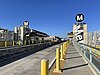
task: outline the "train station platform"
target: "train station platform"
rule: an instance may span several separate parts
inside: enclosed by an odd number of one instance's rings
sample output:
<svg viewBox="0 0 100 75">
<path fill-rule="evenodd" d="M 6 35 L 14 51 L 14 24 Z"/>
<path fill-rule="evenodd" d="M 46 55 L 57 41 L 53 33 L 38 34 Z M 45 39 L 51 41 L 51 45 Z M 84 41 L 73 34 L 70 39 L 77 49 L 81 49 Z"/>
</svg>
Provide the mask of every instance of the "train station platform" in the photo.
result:
<svg viewBox="0 0 100 75">
<path fill-rule="evenodd" d="M 73 45 L 74 44 L 70 44 L 68 47 L 67 52 L 65 59 L 66 60 L 60 61 L 60 65 L 61 73 L 58 73 L 54 72 L 55 64 L 54 67 L 53 66 L 52 71 L 48 74 L 53 75 L 95 75 L 92 70 L 89 66 L 87 62 L 86 63 L 82 56 L 75 48 Z"/>
<path fill-rule="evenodd" d="M 2 67 L 0 67 L 0 75 L 41 75 L 41 60 L 44 59 L 48 59 L 49 61 L 49 67 L 53 61 L 54 63 L 53 59 L 54 61 L 56 53 L 56 48 L 61 47 L 62 43 L 59 44 L 55 45 L 42 50 L 33 54 L 23 58 L 14 62 L 9 64 Z M 68 46 L 66 53 L 65 58 L 64 60 L 60 60 L 60 71 L 62 72 L 58 73 L 54 72 L 55 67 L 56 63 L 55 62 L 49 71 L 49 75 L 95 75 L 95 74 L 89 65 L 82 56 L 79 51 L 75 49 L 74 45 L 71 42 Z"/>
<path fill-rule="evenodd" d="M 75 48 L 71 43 L 68 48 L 68 50 L 65 60 L 65 65 L 63 69 L 62 68 L 63 74 L 64 75 L 94 75 L 94 74 L 90 68 L 88 64 L 88 63 L 85 62 L 81 55 Z"/>
</svg>

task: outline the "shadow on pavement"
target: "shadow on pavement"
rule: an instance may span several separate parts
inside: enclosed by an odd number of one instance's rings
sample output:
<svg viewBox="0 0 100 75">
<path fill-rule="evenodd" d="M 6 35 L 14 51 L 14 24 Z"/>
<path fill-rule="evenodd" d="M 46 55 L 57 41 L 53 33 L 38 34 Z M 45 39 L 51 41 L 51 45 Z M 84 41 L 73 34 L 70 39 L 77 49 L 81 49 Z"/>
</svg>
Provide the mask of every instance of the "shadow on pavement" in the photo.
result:
<svg viewBox="0 0 100 75">
<path fill-rule="evenodd" d="M 70 53 L 66 53 L 69 54 L 76 54 L 80 52 L 68 52 Z"/>
<path fill-rule="evenodd" d="M 66 68 L 60 70 L 63 72 L 65 70 L 73 69 L 76 68 L 81 67 L 89 65 L 87 63 L 85 64 L 79 65 Z"/>
<path fill-rule="evenodd" d="M 77 57 L 65 58 L 66 59 L 72 59 L 77 58 L 81 58 L 83 56 L 77 56 Z"/>
</svg>

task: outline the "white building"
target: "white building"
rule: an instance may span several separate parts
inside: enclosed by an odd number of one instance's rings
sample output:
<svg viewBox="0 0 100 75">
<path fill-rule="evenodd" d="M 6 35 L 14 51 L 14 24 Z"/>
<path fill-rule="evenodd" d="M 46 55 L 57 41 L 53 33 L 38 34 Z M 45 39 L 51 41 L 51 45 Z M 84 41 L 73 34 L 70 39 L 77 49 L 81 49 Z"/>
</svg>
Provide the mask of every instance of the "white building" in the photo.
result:
<svg viewBox="0 0 100 75">
<path fill-rule="evenodd" d="M 14 39 L 14 31 L 12 31 L 5 29 L 0 28 L 0 41 L 13 41 Z"/>
<path fill-rule="evenodd" d="M 30 41 L 32 43 L 36 42 L 34 43 L 43 42 L 41 41 L 45 39 L 43 37 L 49 36 L 47 34 L 36 30 L 32 29 L 29 28 L 29 22 L 28 21 L 24 21 L 23 25 L 15 27 L 15 29 L 14 30 L 17 36 L 17 39 L 15 40 L 21 41 L 19 42 L 23 44 L 25 40 L 26 42 Z"/>
<path fill-rule="evenodd" d="M 44 40 L 47 41 L 58 42 L 62 41 L 61 40 L 61 38 L 57 36 L 47 36 L 49 37 L 44 37 Z"/>
<path fill-rule="evenodd" d="M 14 28 L 14 32 L 16 33 L 17 37 L 16 41 L 17 40 L 23 41 L 25 39 L 24 35 L 27 33 L 29 33 L 29 25 L 27 21 L 26 20 L 23 24 L 25 25 L 18 26 Z"/>
</svg>

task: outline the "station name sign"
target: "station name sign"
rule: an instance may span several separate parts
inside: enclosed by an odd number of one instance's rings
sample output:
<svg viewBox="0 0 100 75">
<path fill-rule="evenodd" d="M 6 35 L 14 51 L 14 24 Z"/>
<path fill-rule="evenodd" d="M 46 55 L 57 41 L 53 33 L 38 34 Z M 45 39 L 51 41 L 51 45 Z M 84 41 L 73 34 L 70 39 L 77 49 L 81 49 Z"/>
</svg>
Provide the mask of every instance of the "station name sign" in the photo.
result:
<svg viewBox="0 0 100 75">
<path fill-rule="evenodd" d="M 77 22 L 76 25 L 75 30 L 74 28 L 75 35 L 75 39 L 76 37 L 77 42 L 82 43 L 84 43 L 84 35 L 83 37 L 84 33 L 84 29 L 83 25 L 85 25 L 81 22 L 84 20 L 84 15 L 82 14 L 77 14 L 75 18 Z"/>
<path fill-rule="evenodd" d="M 77 23 L 77 24 L 74 30 L 75 34 L 75 39 L 76 37 L 77 42 L 82 43 L 84 42 L 84 37 L 83 36 L 84 32 L 83 25 L 81 23 Z"/>
</svg>

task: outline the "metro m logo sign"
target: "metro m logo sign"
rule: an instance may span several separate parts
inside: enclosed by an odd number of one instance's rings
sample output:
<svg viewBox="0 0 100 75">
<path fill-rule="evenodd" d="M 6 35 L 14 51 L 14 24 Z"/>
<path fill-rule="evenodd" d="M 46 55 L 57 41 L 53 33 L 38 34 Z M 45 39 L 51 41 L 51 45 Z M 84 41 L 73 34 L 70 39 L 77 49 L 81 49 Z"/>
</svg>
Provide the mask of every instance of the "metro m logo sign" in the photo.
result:
<svg viewBox="0 0 100 75">
<path fill-rule="evenodd" d="M 77 22 L 82 22 L 84 19 L 84 15 L 82 14 L 77 14 L 75 18 Z"/>
</svg>

